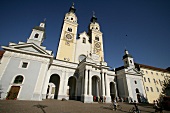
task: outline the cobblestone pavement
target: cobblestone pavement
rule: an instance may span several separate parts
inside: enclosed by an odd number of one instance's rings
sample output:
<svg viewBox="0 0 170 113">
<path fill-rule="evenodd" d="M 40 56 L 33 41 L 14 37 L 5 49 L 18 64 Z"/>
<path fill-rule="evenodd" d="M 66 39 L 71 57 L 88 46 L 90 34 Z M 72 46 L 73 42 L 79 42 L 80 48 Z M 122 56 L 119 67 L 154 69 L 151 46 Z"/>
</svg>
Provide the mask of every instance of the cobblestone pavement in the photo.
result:
<svg viewBox="0 0 170 113">
<path fill-rule="evenodd" d="M 28 101 L 10 100 L 0 100 L 0 113 L 115 113 L 129 113 L 129 109 L 133 107 L 133 105 L 126 103 L 119 103 L 120 106 L 121 104 L 122 110 L 113 111 L 109 106 L 110 106 L 110 104 L 100 103 L 83 103 L 79 101 L 75 101 L 71 100 L 67 101 L 53 100 L 33 101 Z M 138 104 L 139 108 L 141 111 L 141 113 L 153 113 L 154 111 L 154 110 L 151 105 L 147 104 Z M 168 113 L 168 111 L 164 111 L 164 113 Z"/>
</svg>

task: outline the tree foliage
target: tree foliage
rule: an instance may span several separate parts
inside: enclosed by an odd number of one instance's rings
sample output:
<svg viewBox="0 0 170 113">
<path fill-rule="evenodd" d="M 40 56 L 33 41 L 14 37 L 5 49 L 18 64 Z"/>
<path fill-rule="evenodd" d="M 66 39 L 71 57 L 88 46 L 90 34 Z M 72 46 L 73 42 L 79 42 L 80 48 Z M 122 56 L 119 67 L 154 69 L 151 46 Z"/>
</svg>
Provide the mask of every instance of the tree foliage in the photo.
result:
<svg viewBox="0 0 170 113">
<path fill-rule="evenodd" d="M 162 95 L 166 96 L 170 96 L 170 79 L 166 80 L 165 79 L 162 89 Z"/>
</svg>

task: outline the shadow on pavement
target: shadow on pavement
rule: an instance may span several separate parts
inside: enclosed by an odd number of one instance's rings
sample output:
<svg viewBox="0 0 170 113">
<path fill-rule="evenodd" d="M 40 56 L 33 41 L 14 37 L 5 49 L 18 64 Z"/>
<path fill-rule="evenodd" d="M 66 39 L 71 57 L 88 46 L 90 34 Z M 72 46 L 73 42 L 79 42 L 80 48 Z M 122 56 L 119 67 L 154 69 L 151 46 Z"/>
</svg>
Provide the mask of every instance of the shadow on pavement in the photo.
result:
<svg viewBox="0 0 170 113">
<path fill-rule="evenodd" d="M 109 106 L 101 106 L 100 108 L 112 110 L 114 109 Z M 129 113 L 128 111 L 120 110 L 119 109 L 116 111 L 120 111 L 124 112 Z"/>
<path fill-rule="evenodd" d="M 42 113 L 46 113 L 44 109 L 45 107 L 49 107 L 45 105 L 41 105 L 40 104 L 32 106 L 35 107 L 39 108 L 44 112 Z"/>
</svg>

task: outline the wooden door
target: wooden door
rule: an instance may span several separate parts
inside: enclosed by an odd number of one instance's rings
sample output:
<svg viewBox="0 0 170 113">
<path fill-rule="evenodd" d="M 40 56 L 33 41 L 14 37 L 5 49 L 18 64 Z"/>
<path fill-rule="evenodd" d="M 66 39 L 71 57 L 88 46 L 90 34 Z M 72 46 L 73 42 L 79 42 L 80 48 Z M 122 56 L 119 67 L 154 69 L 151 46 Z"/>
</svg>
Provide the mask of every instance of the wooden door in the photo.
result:
<svg viewBox="0 0 170 113">
<path fill-rule="evenodd" d="M 18 99 L 17 98 L 20 88 L 20 86 L 12 86 L 9 92 L 8 93 L 7 97 L 6 98 L 10 100 Z"/>
</svg>

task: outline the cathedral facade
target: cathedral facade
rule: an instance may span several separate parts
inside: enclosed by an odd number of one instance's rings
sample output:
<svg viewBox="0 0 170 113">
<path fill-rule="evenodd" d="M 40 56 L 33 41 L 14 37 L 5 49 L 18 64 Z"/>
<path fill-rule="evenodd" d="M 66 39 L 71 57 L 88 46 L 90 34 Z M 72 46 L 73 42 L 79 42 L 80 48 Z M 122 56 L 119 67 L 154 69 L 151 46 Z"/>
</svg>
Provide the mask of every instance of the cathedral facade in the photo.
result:
<svg viewBox="0 0 170 113">
<path fill-rule="evenodd" d="M 11 43 L 7 46 L 1 46 L 5 51 L 1 60 L 0 69 L 0 83 L 2 91 L 1 96 L 2 99 L 32 100 L 55 99 L 61 100 L 64 99 L 68 100 L 73 99 L 81 101 L 85 103 L 90 103 L 98 100 L 99 98 L 104 100 L 106 102 L 111 102 L 117 95 L 117 88 L 116 83 L 115 72 L 110 70 L 107 64 L 104 60 L 103 38 L 100 30 L 100 26 L 94 14 L 89 22 L 88 32 L 79 33 L 79 37 L 77 31 L 78 26 L 77 17 L 75 11 L 74 5 L 70 7 L 69 12 L 65 14 L 57 52 L 55 59 L 51 50 L 47 50 L 42 44 L 45 38 L 45 21 L 40 23 L 40 25 L 33 28 L 29 38 L 28 38 L 27 42 Z"/>
<path fill-rule="evenodd" d="M 78 100 L 87 103 L 97 102 L 99 99 L 106 102 L 106 103 L 110 103 L 114 98 L 121 98 L 127 102 L 147 102 L 152 103 L 153 101 L 158 99 L 162 91 L 163 83 L 170 79 L 170 72 L 167 70 L 145 65 L 136 63 L 131 55 L 126 49 L 123 58 L 124 65 L 115 69 L 111 70 L 105 61 L 104 57 L 103 38 L 103 34 L 100 29 L 100 25 L 97 21 L 97 18 L 93 15 L 89 23 L 88 32 L 84 32 L 80 33 L 77 32 L 78 26 L 78 19 L 76 15 L 74 5 L 72 5 L 69 10 L 65 15 L 63 22 L 60 38 L 58 46 L 57 54 L 54 56 L 52 51 L 46 49 L 42 44 L 45 38 L 46 21 L 41 22 L 39 26 L 33 27 L 32 31 L 29 37 L 26 42 L 11 43 L 7 46 L 1 46 L 5 50 L 0 52 L 0 99 L 21 100 L 37 100 L 39 101 L 45 99 L 56 99 L 60 100 L 64 99 L 69 100 Z"/>
</svg>

